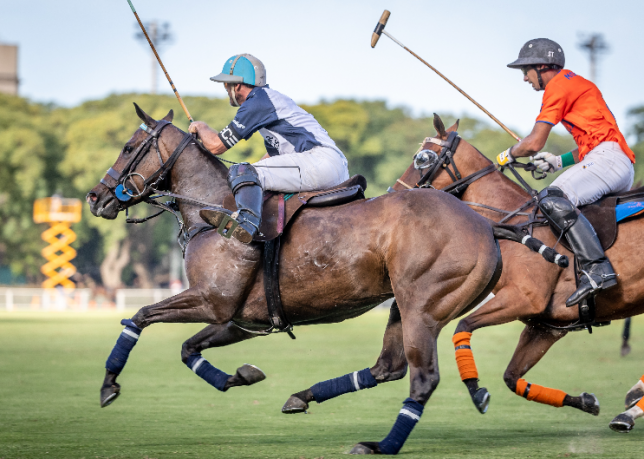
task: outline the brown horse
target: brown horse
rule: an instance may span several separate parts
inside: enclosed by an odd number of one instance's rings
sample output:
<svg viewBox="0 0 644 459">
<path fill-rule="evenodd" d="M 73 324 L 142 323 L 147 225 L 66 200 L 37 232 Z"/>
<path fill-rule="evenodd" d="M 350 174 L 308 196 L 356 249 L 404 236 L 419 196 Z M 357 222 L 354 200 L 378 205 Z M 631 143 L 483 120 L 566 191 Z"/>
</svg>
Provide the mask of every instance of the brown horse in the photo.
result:
<svg viewBox="0 0 644 459">
<path fill-rule="evenodd" d="M 563 269 L 546 261 L 516 244 L 501 240 L 500 244 L 504 265 L 503 272 L 493 291 L 495 297 L 458 323 L 453 339 L 459 371 L 477 409 L 482 413 L 486 412 L 490 398 L 488 391 L 478 386 L 478 374 L 471 349 L 470 336 L 479 328 L 521 320 L 526 324 L 514 354 L 504 374 L 504 379 L 509 389 L 526 399 L 558 407 L 570 406 L 595 415 L 599 415 L 599 403 L 593 394 L 583 393 L 579 396 L 572 396 L 562 391 L 528 383 L 522 378 L 541 359 L 554 343 L 567 334 L 566 326 L 579 322 L 578 307 L 566 308 L 565 301 L 576 288 L 573 266 Z M 464 201 L 506 211 L 500 212 L 484 207 L 472 206 L 478 213 L 494 221 L 498 221 L 531 200 L 531 196 L 522 188 L 493 167 L 493 163 L 466 141 L 461 140 L 456 149 L 448 155 L 449 168 L 439 163 L 430 185 L 438 190 L 451 188 L 455 192 L 454 181 L 472 176 L 481 175 L 466 187 L 460 187 L 460 198 Z M 620 224 L 618 238 L 607 253 L 619 277 L 618 285 L 596 297 L 596 321 L 601 322 L 625 318 L 644 312 L 644 260 L 632 254 L 639 254 L 639 242 L 644 232 L 644 219 L 635 219 Z M 402 378 L 406 372 L 406 362 L 402 347 L 404 336 L 399 314 L 394 303 L 383 341 L 383 350 L 371 373 L 382 375 L 383 382 Z M 437 159 L 452 132 L 456 132 L 459 123 L 446 130 L 440 118 L 435 114 L 434 124 L 438 135 L 422 144 L 421 150 L 434 150 Z M 292 395 L 284 406 L 283 413 L 303 412 L 316 399 L 313 388 Z M 392 188 L 398 192 L 413 189 L 428 169 L 417 169 L 413 162 Z M 534 235 L 551 247 L 557 244 L 557 239 L 548 227 L 535 227 Z M 518 225 L 529 219 L 525 210 L 506 221 Z"/>
<path fill-rule="evenodd" d="M 283 238 L 279 274 L 284 311 L 292 324 L 334 323 L 358 316 L 395 294 L 399 307 L 398 326 L 405 334 L 398 347 L 410 369 L 410 394 L 390 435 L 383 442 L 357 446 L 355 452 L 397 452 L 422 413 L 422 409 L 439 382 L 435 339 L 446 323 L 468 311 L 490 292 L 500 265 L 500 254 L 490 223 L 455 198 L 442 192 L 411 190 L 330 208 L 304 209 L 293 222 Z M 235 343 L 255 337 L 270 324 L 260 267 L 262 244 L 244 245 L 233 239 L 224 239 L 215 230 L 195 234 L 186 247 L 185 260 L 190 288 L 173 297 L 141 309 L 130 319 L 121 322 L 126 326 L 106 364 L 107 371 L 101 391 L 101 405 L 106 406 L 115 400 L 121 390 L 116 380 L 142 330 L 158 322 L 188 323 L 202 322 L 210 325 L 184 343 L 181 357 L 190 369 L 221 391 L 237 386 L 252 384 L 266 378 L 260 369 L 250 365 L 243 365 L 231 376 L 212 366 L 200 356 L 203 350 Z M 184 224 L 189 230 L 201 224 L 198 201 L 219 204 L 230 192 L 226 180 L 227 169 L 216 157 L 204 151 L 193 138 L 171 124 L 172 112 L 161 121 L 154 120 L 137 107 L 137 114 L 144 123 L 127 143 L 106 176 L 87 196 L 91 211 L 96 216 L 114 220 L 120 211 L 144 201 L 161 188 L 193 199 L 178 199 L 178 208 Z M 355 374 L 352 383 L 359 388 L 375 386 L 372 375 Z"/>
</svg>

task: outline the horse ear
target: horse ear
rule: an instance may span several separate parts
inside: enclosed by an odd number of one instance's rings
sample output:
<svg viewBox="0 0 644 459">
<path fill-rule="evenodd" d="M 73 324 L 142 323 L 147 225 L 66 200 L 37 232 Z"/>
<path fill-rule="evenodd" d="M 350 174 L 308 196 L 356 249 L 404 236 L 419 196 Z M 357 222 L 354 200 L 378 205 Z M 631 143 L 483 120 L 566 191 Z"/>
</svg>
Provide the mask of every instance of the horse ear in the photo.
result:
<svg viewBox="0 0 644 459">
<path fill-rule="evenodd" d="M 457 132 L 458 130 L 460 120 L 458 119 L 457 119 L 454 125 L 447 129 L 447 132 Z"/>
<path fill-rule="evenodd" d="M 444 124 L 441 119 L 440 116 L 435 113 L 434 112 L 434 116 L 433 123 L 438 135 L 438 136 L 442 138 L 446 136 L 446 131 L 444 125 Z"/>
<path fill-rule="evenodd" d="M 156 126 L 157 122 L 151 117 L 147 114 L 135 103 L 134 102 L 135 109 L 138 116 L 146 125 L 152 128 Z"/>
<path fill-rule="evenodd" d="M 165 121 L 172 122 L 173 120 L 174 113 L 172 109 L 168 112 L 168 114 L 162 119 Z"/>
</svg>

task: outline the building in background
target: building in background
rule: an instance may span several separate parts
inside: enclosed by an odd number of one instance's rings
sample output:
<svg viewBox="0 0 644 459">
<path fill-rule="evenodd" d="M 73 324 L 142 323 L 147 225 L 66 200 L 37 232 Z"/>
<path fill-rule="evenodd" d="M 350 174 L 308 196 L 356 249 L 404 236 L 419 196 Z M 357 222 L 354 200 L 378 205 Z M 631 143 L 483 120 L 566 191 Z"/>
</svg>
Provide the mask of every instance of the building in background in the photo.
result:
<svg viewBox="0 0 644 459">
<path fill-rule="evenodd" d="M 0 44 L 0 93 L 15 95 L 18 95 L 18 84 L 19 86 L 17 59 L 18 55 L 18 46 L 16 45 Z"/>
</svg>

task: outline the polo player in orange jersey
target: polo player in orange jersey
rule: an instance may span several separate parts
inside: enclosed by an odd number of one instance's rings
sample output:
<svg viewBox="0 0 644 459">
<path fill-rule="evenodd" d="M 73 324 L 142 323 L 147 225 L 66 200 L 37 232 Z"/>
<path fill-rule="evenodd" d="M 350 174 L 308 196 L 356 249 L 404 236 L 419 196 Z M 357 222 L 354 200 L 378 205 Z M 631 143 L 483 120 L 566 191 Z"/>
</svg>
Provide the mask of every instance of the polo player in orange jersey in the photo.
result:
<svg viewBox="0 0 644 459">
<path fill-rule="evenodd" d="M 571 71 L 564 69 L 565 56 L 561 46 L 549 39 L 539 38 L 528 41 L 520 51 L 518 58 L 507 67 L 523 70 L 523 81 L 530 83 L 535 91 L 544 91 L 541 110 L 531 133 L 517 144 L 498 155 L 497 160 L 500 165 L 512 162 L 517 158 L 531 156 L 531 160 L 544 172 L 553 173 L 569 166 L 551 185 L 540 192 L 538 197 L 541 210 L 554 226 L 563 231 L 578 260 L 581 271 L 579 288 L 566 300 L 566 306 L 572 306 L 588 298 L 597 292 L 614 286 L 617 282 L 616 275 L 591 224 L 576 208 L 596 201 L 605 195 L 629 190 L 633 184 L 635 156 L 627 144 L 613 116 L 596 85 Z M 559 156 L 546 152 L 537 153 L 544 147 L 552 127 L 560 122 L 572 135 L 579 148 Z"/>
</svg>

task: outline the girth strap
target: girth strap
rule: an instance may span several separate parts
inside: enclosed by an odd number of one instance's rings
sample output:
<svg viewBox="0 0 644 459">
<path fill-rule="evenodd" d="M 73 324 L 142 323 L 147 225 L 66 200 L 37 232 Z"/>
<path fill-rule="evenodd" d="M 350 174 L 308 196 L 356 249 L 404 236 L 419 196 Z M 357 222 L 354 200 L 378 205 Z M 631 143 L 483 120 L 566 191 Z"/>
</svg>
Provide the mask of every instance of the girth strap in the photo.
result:
<svg viewBox="0 0 644 459">
<path fill-rule="evenodd" d="M 272 329 L 281 332 L 287 332 L 292 339 L 296 339 L 292 331 L 293 327 L 286 317 L 284 312 L 279 289 L 279 259 L 281 243 L 281 235 L 270 241 L 265 242 L 264 247 L 264 261 L 263 266 L 265 295 L 267 301 L 269 317 L 271 322 Z"/>
</svg>

